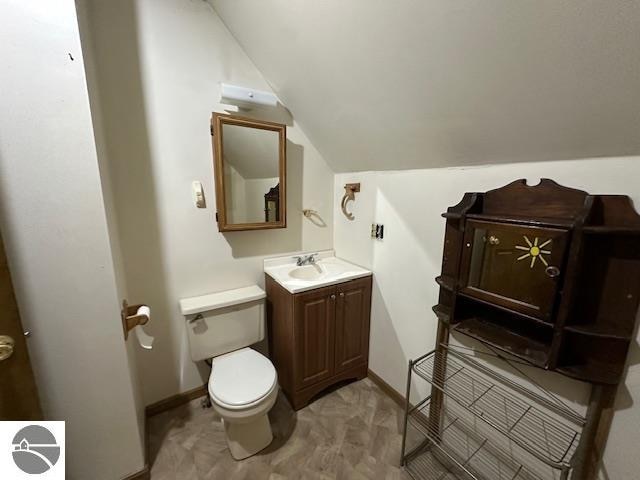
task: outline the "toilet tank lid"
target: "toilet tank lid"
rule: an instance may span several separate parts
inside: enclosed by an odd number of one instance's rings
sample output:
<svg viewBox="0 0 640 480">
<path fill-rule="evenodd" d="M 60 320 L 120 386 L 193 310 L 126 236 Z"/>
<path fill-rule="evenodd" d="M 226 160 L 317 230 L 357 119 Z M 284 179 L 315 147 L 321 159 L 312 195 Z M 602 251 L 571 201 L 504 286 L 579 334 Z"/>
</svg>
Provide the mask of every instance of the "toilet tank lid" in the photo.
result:
<svg viewBox="0 0 640 480">
<path fill-rule="evenodd" d="M 256 285 L 235 289 L 182 299 L 179 302 L 181 312 L 184 316 L 218 309 L 259 300 L 266 297 L 265 291 Z"/>
</svg>

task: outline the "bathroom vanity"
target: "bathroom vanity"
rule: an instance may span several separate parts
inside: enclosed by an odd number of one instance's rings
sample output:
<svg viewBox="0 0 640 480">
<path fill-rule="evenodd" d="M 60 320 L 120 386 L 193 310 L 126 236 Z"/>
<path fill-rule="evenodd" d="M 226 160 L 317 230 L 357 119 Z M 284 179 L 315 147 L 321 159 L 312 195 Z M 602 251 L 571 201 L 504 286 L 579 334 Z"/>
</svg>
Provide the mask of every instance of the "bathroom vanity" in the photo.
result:
<svg viewBox="0 0 640 480">
<path fill-rule="evenodd" d="M 284 260 L 265 261 L 265 277 L 270 355 L 277 371 L 280 385 L 295 410 L 302 408 L 319 392 L 338 382 L 349 379 L 361 379 L 367 375 L 372 277 L 370 271 L 333 257 L 331 252 L 323 252 L 313 264 L 299 266 L 289 258 Z"/>
</svg>

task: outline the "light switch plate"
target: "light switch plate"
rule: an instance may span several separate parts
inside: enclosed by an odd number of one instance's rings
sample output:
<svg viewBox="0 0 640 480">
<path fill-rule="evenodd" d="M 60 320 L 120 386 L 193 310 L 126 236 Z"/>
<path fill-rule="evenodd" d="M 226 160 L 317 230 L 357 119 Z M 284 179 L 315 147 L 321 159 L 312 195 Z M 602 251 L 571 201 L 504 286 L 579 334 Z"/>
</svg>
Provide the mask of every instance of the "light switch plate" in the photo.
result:
<svg viewBox="0 0 640 480">
<path fill-rule="evenodd" d="M 206 208 L 206 203 L 203 189 L 202 184 L 198 181 L 192 181 L 192 189 L 193 199 L 194 203 L 197 208 Z"/>
<path fill-rule="evenodd" d="M 382 224 L 375 224 L 375 223 L 371 225 L 371 238 L 379 240 L 382 240 L 384 237 L 384 225 Z"/>
</svg>

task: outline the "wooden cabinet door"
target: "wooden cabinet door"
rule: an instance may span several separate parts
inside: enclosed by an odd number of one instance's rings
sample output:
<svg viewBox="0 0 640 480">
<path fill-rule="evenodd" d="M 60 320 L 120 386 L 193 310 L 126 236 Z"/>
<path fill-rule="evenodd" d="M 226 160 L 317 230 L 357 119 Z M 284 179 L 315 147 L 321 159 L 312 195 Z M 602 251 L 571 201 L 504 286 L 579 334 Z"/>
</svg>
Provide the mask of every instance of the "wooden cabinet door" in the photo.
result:
<svg viewBox="0 0 640 480">
<path fill-rule="evenodd" d="M 463 257 L 462 293 L 509 309 L 536 317 L 543 320 L 550 320 L 557 296 L 566 254 L 568 231 L 563 229 L 468 220 L 465 235 L 465 246 Z"/>
<path fill-rule="evenodd" d="M 39 420 L 43 418 L 34 377 L 27 348 L 26 340 L 14 294 L 13 286 L 3 244 L 0 237 L 0 354 L 3 358 L 0 362 L 0 421 L 19 420 Z"/>
<path fill-rule="evenodd" d="M 334 373 L 335 312 L 336 295 L 334 286 L 296 294 L 294 305 L 294 327 L 295 371 L 296 389 L 301 389 L 331 377 Z"/>
<path fill-rule="evenodd" d="M 342 284 L 337 286 L 336 320 L 335 361 L 336 374 L 360 364 L 367 363 L 368 359 L 371 291 L 371 276 Z"/>
</svg>

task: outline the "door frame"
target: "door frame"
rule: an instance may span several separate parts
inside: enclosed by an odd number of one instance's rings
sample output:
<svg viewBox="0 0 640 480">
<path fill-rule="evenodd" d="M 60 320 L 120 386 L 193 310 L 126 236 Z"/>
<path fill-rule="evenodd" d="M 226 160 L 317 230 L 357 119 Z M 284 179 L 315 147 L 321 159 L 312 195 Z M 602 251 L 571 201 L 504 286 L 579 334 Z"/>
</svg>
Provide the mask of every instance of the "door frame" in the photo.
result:
<svg viewBox="0 0 640 480">
<path fill-rule="evenodd" d="M 17 421 L 42 420 L 43 418 L 38 392 L 28 350 L 27 341 L 29 335 L 23 328 L 15 295 L 9 267 L 3 241 L 0 233 L 0 335 L 6 335 L 13 339 L 13 353 L 0 363 L 0 421 Z"/>
</svg>

